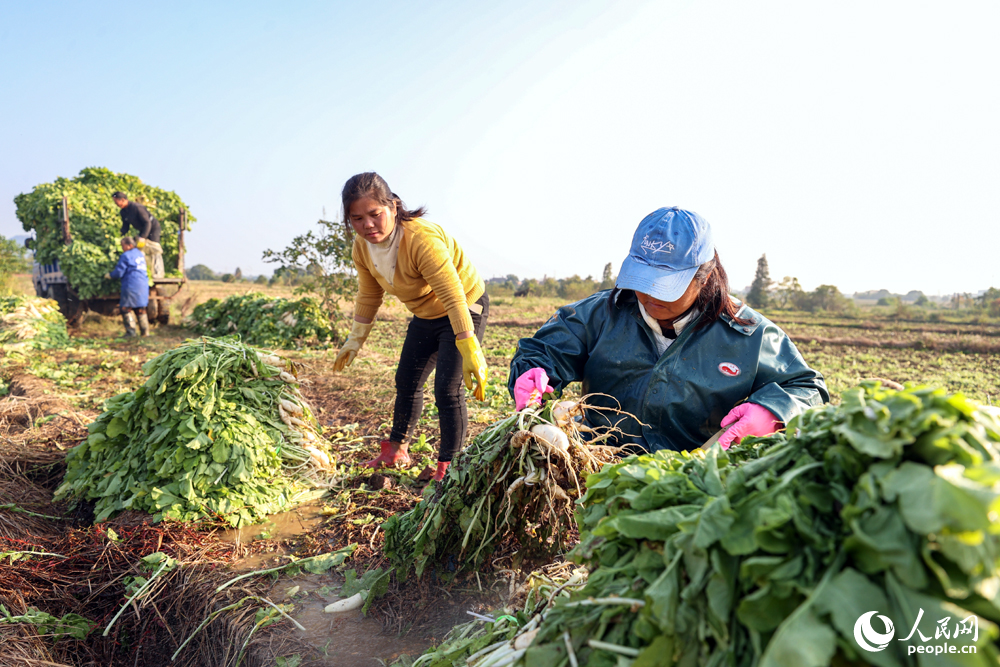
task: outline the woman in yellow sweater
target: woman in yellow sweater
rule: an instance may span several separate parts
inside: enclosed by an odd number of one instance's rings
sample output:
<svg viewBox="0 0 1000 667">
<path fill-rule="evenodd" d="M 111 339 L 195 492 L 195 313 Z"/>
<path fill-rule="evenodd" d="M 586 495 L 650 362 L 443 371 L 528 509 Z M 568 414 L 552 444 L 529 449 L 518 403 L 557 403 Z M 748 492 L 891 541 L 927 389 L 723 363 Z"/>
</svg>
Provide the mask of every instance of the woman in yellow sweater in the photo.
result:
<svg viewBox="0 0 1000 667">
<path fill-rule="evenodd" d="M 441 480 L 450 462 L 464 441 L 469 424 L 462 382 L 480 400 L 484 400 L 487 366 L 480 346 L 488 318 L 489 302 L 483 281 L 456 241 L 439 226 L 421 218 L 426 209 L 408 210 L 379 175 L 371 171 L 351 177 L 341 191 L 345 219 L 356 233 L 352 253 L 359 279 L 352 330 L 333 364 L 336 372 L 351 364 L 370 332 L 385 293 L 395 296 L 413 313 L 404 341 L 395 378 L 396 392 L 392 430 L 389 440 L 380 441 L 380 456 L 364 464 L 375 469 L 384 465 L 409 465 L 406 439 L 423 410 L 423 386 L 436 368 L 435 395 L 441 434 L 438 462 L 431 479 Z"/>
</svg>

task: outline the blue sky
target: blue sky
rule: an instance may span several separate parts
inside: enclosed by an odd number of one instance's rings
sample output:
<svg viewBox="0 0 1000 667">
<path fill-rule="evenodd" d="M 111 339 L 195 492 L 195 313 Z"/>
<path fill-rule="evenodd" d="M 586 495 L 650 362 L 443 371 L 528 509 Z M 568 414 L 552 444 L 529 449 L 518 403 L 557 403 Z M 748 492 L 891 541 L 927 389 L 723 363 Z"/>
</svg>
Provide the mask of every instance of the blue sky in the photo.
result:
<svg viewBox="0 0 1000 667">
<path fill-rule="evenodd" d="M 410 206 L 421 205 L 465 247 L 484 276 L 598 275 L 609 261 L 618 270 L 639 219 L 658 206 L 677 205 L 699 212 L 712 223 L 723 261 L 736 287 L 750 283 L 758 256 L 767 253 L 773 278 L 794 274 L 808 288 L 831 282 L 846 292 L 880 288 L 946 293 L 1000 286 L 1000 223 L 995 194 L 1000 177 L 1000 88 L 996 83 L 1000 5 L 994 2 L 470 2 L 159 3 L 0 2 L 0 235 L 21 234 L 11 199 L 39 183 L 78 173 L 84 166 L 104 166 L 179 193 L 199 219 L 189 239 L 189 265 L 202 262 L 219 271 L 271 272 L 260 260 L 263 249 L 283 247 L 322 216 L 338 217 L 341 184 L 355 172 L 377 170 Z"/>
</svg>

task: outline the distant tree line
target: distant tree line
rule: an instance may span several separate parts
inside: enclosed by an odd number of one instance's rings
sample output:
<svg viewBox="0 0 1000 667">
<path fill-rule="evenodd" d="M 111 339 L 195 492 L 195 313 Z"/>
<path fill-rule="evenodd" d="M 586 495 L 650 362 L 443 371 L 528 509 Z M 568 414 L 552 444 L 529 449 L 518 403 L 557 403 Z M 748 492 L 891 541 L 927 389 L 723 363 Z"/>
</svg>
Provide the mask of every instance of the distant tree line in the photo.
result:
<svg viewBox="0 0 1000 667">
<path fill-rule="evenodd" d="M 852 298 L 844 296 L 835 285 L 821 285 L 811 292 L 804 291 L 797 278 L 788 276 L 776 283 L 770 277 L 766 254 L 759 258 L 754 279 L 746 296 L 747 304 L 758 309 L 768 308 L 802 310 L 812 312 L 821 311 L 840 312 L 851 311 L 857 308 Z M 884 290 L 855 295 L 870 299 L 877 299 L 876 305 L 895 309 L 893 315 L 900 317 L 911 315 L 910 307 L 936 307 L 924 293 L 914 290 L 903 296 L 894 295 Z M 945 305 L 957 310 L 964 308 L 985 310 L 993 317 L 1000 317 L 1000 290 L 992 287 L 976 298 L 967 293 L 953 295 Z"/>
<path fill-rule="evenodd" d="M 189 280 L 207 280 L 220 281 L 228 283 L 237 282 L 242 282 L 263 285 L 274 284 L 274 279 L 269 279 L 264 275 L 259 275 L 252 279 L 245 279 L 241 270 L 238 266 L 233 273 L 217 273 L 204 264 L 198 264 L 187 269 L 185 273 Z"/>
<path fill-rule="evenodd" d="M 607 263 L 604 268 L 601 280 L 595 280 L 592 275 L 582 278 L 576 275 L 561 279 L 546 276 L 541 279 L 521 278 L 513 274 L 502 277 L 494 277 L 486 281 L 488 293 L 492 296 L 526 296 L 557 297 L 570 302 L 582 299 L 598 291 L 613 288 L 615 284 L 612 263 Z"/>
</svg>

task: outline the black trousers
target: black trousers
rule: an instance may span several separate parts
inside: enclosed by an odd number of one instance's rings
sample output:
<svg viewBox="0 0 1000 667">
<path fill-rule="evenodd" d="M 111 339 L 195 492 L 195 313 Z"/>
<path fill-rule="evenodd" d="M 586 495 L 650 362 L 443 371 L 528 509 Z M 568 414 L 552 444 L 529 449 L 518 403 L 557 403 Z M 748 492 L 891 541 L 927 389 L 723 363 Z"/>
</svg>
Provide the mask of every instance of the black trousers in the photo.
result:
<svg viewBox="0 0 1000 667">
<path fill-rule="evenodd" d="M 436 370 L 434 389 L 435 402 L 439 412 L 440 442 L 438 461 L 450 462 L 464 442 L 468 428 L 468 417 L 462 369 L 462 360 L 448 316 L 429 320 L 414 316 L 410 322 L 403 345 L 395 378 L 396 396 L 390 441 L 403 442 L 409 436 L 423 409 L 423 387 L 432 372 Z M 485 293 L 476 303 L 482 306 L 482 314 L 470 311 L 476 336 L 482 344 L 489 311 L 489 298 Z"/>
</svg>

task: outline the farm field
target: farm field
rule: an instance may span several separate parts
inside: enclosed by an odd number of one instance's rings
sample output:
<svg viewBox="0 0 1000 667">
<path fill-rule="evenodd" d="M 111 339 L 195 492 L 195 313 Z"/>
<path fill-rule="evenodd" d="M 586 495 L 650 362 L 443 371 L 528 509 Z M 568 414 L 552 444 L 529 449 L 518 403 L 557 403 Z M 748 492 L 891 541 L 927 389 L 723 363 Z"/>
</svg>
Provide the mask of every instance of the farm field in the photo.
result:
<svg viewBox="0 0 1000 667">
<path fill-rule="evenodd" d="M 51 664 L 163 664 L 211 610 L 236 599 L 214 591 L 215 586 L 238 573 L 289 562 L 286 555 L 311 556 L 358 544 L 349 564 L 358 573 L 388 566 L 381 554 L 381 521 L 416 504 L 425 486 L 416 475 L 432 462 L 437 444 L 437 418 L 429 382 L 424 410 L 413 438 L 414 467 L 372 475 L 357 464 L 377 454 L 377 440 L 388 435 L 392 415 L 395 366 L 409 317 L 400 303 L 389 301 L 380 312 L 378 323 L 354 364 L 340 374 L 331 371 L 337 347 L 281 352 L 302 365 L 303 391 L 339 455 L 338 482 L 325 499 L 255 528 L 224 532 L 222 525 L 147 524 L 148 517 L 130 512 L 93 527 L 85 513 L 51 501 L 51 493 L 61 480 L 65 451 L 82 440 L 107 399 L 135 388 L 143 381 L 142 364 L 193 336 L 177 316 L 146 339 L 122 339 L 120 320 L 88 315 L 67 349 L 0 355 L 0 552 L 22 550 L 34 537 L 79 550 L 66 566 L 79 578 L 102 562 L 109 564 L 105 575 L 94 575 L 98 594 L 60 580 L 61 592 L 17 593 L 54 613 L 77 613 L 104 627 L 122 605 L 123 576 L 141 576 L 136 563 L 155 549 L 194 564 L 187 574 L 167 577 L 158 607 L 123 615 L 109 638 L 95 631 L 86 640 L 45 643 L 0 624 L 0 638 Z M 508 599 L 526 576 L 511 566 L 510 545 L 494 553 L 496 574 L 456 579 L 446 592 L 430 582 L 391 585 L 386 596 L 373 603 L 368 619 L 329 621 L 320 609 L 345 582 L 341 575 L 306 574 L 245 580 L 241 593 L 288 604 L 290 613 L 306 627 L 304 632 L 262 627 L 249 644 L 246 664 L 271 665 L 278 656 L 299 656 L 303 665 L 374 665 L 373 658 L 389 661 L 401 653 L 415 654 L 441 638 L 453 624 L 467 620 L 466 610 L 483 612 Z M 807 362 L 825 375 L 835 403 L 843 392 L 867 377 L 939 385 L 985 403 L 1000 403 L 1000 322 L 913 322 L 819 317 L 805 313 L 775 312 L 770 316 L 792 336 Z M 489 369 L 485 403 L 469 400 L 470 438 L 510 413 L 513 407 L 507 391 L 508 364 L 520 338 L 530 336 L 561 304 L 557 299 L 494 297 L 484 347 Z M 201 664 L 196 657 L 242 637 L 259 621 L 251 612 L 234 608 L 232 616 L 192 644 L 193 650 L 176 664 Z M 182 316 L 207 299 L 258 290 L 274 296 L 291 296 L 291 289 L 195 280 L 174 315 Z M 45 590 L 46 574 L 24 558 L 0 574 L 0 592 Z M 368 653 L 348 655 L 351 646 L 371 640 Z"/>
</svg>

